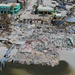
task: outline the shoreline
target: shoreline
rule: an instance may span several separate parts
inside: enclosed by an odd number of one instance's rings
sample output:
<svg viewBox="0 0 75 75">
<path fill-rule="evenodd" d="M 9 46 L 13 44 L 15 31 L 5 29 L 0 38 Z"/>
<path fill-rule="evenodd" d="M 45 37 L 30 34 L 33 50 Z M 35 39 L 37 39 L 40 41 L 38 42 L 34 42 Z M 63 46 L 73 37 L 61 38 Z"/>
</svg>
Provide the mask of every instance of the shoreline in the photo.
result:
<svg viewBox="0 0 75 75">
<path fill-rule="evenodd" d="M 29 75 L 32 75 L 33 73 L 35 73 L 35 75 L 41 74 L 40 75 L 65 75 L 66 74 L 66 75 L 74 75 L 75 73 L 73 73 L 73 68 L 69 64 L 64 61 L 61 61 L 60 64 L 58 66 L 53 67 L 45 65 L 43 67 L 42 65 L 25 65 L 25 64 L 19 64 L 17 63 L 16 64 L 15 63 L 13 64 L 13 63 L 8 63 L 6 64 L 6 68 L 3 68 L 3 72 L 1 73 L 3 75 L 6 75 L 2 73 L 4 72 L 9 75 L 7 72 L 10 69 L 11 74 L 13 75 L 12 72 L 14 73 L 14 75 L 18 74 L 18 75 L 23 75 L 23 74 L 26 74 L 26 75 L 29 74 Z M 23 72 L 23 74 L 21 73 L 20 72 Z M 7 69 L 6 72 L 5 69 Z M 44 70 L 42 71 L 42 70 Z M 59 70 L 61 70 L 59 71 Z M 19 72 L 20 71 L 20 72 Z M 18 73 L 19 72 L 19 73 Z"/>
</svg>

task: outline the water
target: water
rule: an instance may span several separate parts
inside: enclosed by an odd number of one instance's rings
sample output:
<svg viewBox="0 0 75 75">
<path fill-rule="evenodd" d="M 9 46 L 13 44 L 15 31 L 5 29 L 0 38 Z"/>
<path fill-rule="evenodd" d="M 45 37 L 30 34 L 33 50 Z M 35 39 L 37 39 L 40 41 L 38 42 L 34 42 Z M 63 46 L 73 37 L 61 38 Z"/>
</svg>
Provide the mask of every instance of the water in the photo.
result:
<svg viewBox="0 0 75 75">
<path fill-rule="evenodd" d="M 40 65 L 27 65 L 23 64 L 25 65 L 14 63 L 15 64 L 11 63 L 6 63 L 6 67 L 4 69 L 3 67 L 3 72 L 0 72 L 0 75 L 75 75 L 75 73 L 73 73 L 73 72 L 69 65 L 67 65 L 69 64 L 64 61 L 61 61 L 59 65 L 54 67 L 52 67 L 45 65 L 44 66 Z"/>
</svg>

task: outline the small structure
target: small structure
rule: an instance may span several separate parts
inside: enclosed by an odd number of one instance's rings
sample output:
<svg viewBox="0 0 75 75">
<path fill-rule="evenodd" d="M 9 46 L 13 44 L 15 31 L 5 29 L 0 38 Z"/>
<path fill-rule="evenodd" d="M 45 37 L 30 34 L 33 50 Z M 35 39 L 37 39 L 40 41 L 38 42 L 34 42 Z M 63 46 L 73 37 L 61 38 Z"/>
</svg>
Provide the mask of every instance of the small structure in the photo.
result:
<svg viewBox="0 0 75 75">
<path fill-rule="evenodd" d="M 47 13 L 47 14 L 55 11 L 54 10 L 52 7 L 48 6 L 39 5 L 37 9 L 38 13 L 42 12 L 43 13 Z"/>
<path fill-rule="evenodd" d="M 55 25 L 63 25 L 63 19 L 62 21 L 63 17 L 61 14 L 62 13 L 53 13 L 52 18 L 52 24 Z"/>
</svg>

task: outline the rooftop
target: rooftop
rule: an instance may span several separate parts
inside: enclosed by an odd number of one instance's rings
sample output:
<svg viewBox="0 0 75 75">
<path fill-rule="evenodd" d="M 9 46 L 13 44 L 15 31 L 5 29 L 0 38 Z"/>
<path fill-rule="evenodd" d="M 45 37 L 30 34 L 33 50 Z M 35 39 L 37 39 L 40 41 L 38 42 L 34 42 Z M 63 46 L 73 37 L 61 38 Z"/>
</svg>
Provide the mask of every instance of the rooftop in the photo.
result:
<svg viewBox="0 0 75 75">
<path fill-rule="evenodd" d="M 10 3 L 4 4 L 6 3 L 1 3 L 0 6 L 11 6 L 13 4 L 18 5 L 20 3 Z"/>
</svg>

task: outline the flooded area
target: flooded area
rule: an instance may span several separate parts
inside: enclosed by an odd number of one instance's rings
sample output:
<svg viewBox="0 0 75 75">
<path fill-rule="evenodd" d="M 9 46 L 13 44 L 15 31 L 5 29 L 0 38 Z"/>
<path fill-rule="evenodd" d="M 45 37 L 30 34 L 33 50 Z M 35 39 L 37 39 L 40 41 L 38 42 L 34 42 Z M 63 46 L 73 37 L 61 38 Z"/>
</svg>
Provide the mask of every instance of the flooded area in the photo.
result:
<svg viewBox="0 0 75 75">
<path fill-rule="evenodd" d="M 4 70 L 1 72 L 0 71 L 0 75 L 75 75 L 75 73 L 74 73 L 72 68 L 70 67 L 68 63 L 64 61 L 60 61 L 60 64 L 54 67 L 49 66 L 45 65 L 41 66 L 43 65 L 32 65 L 34 64 L 30 65 L 24 65 L 26 64 L 21 65 L 23 64 L 13 63 L 15 64 L 11 63 L 6 63 L 6 67 L 2 69 Z"/>
</svg>

